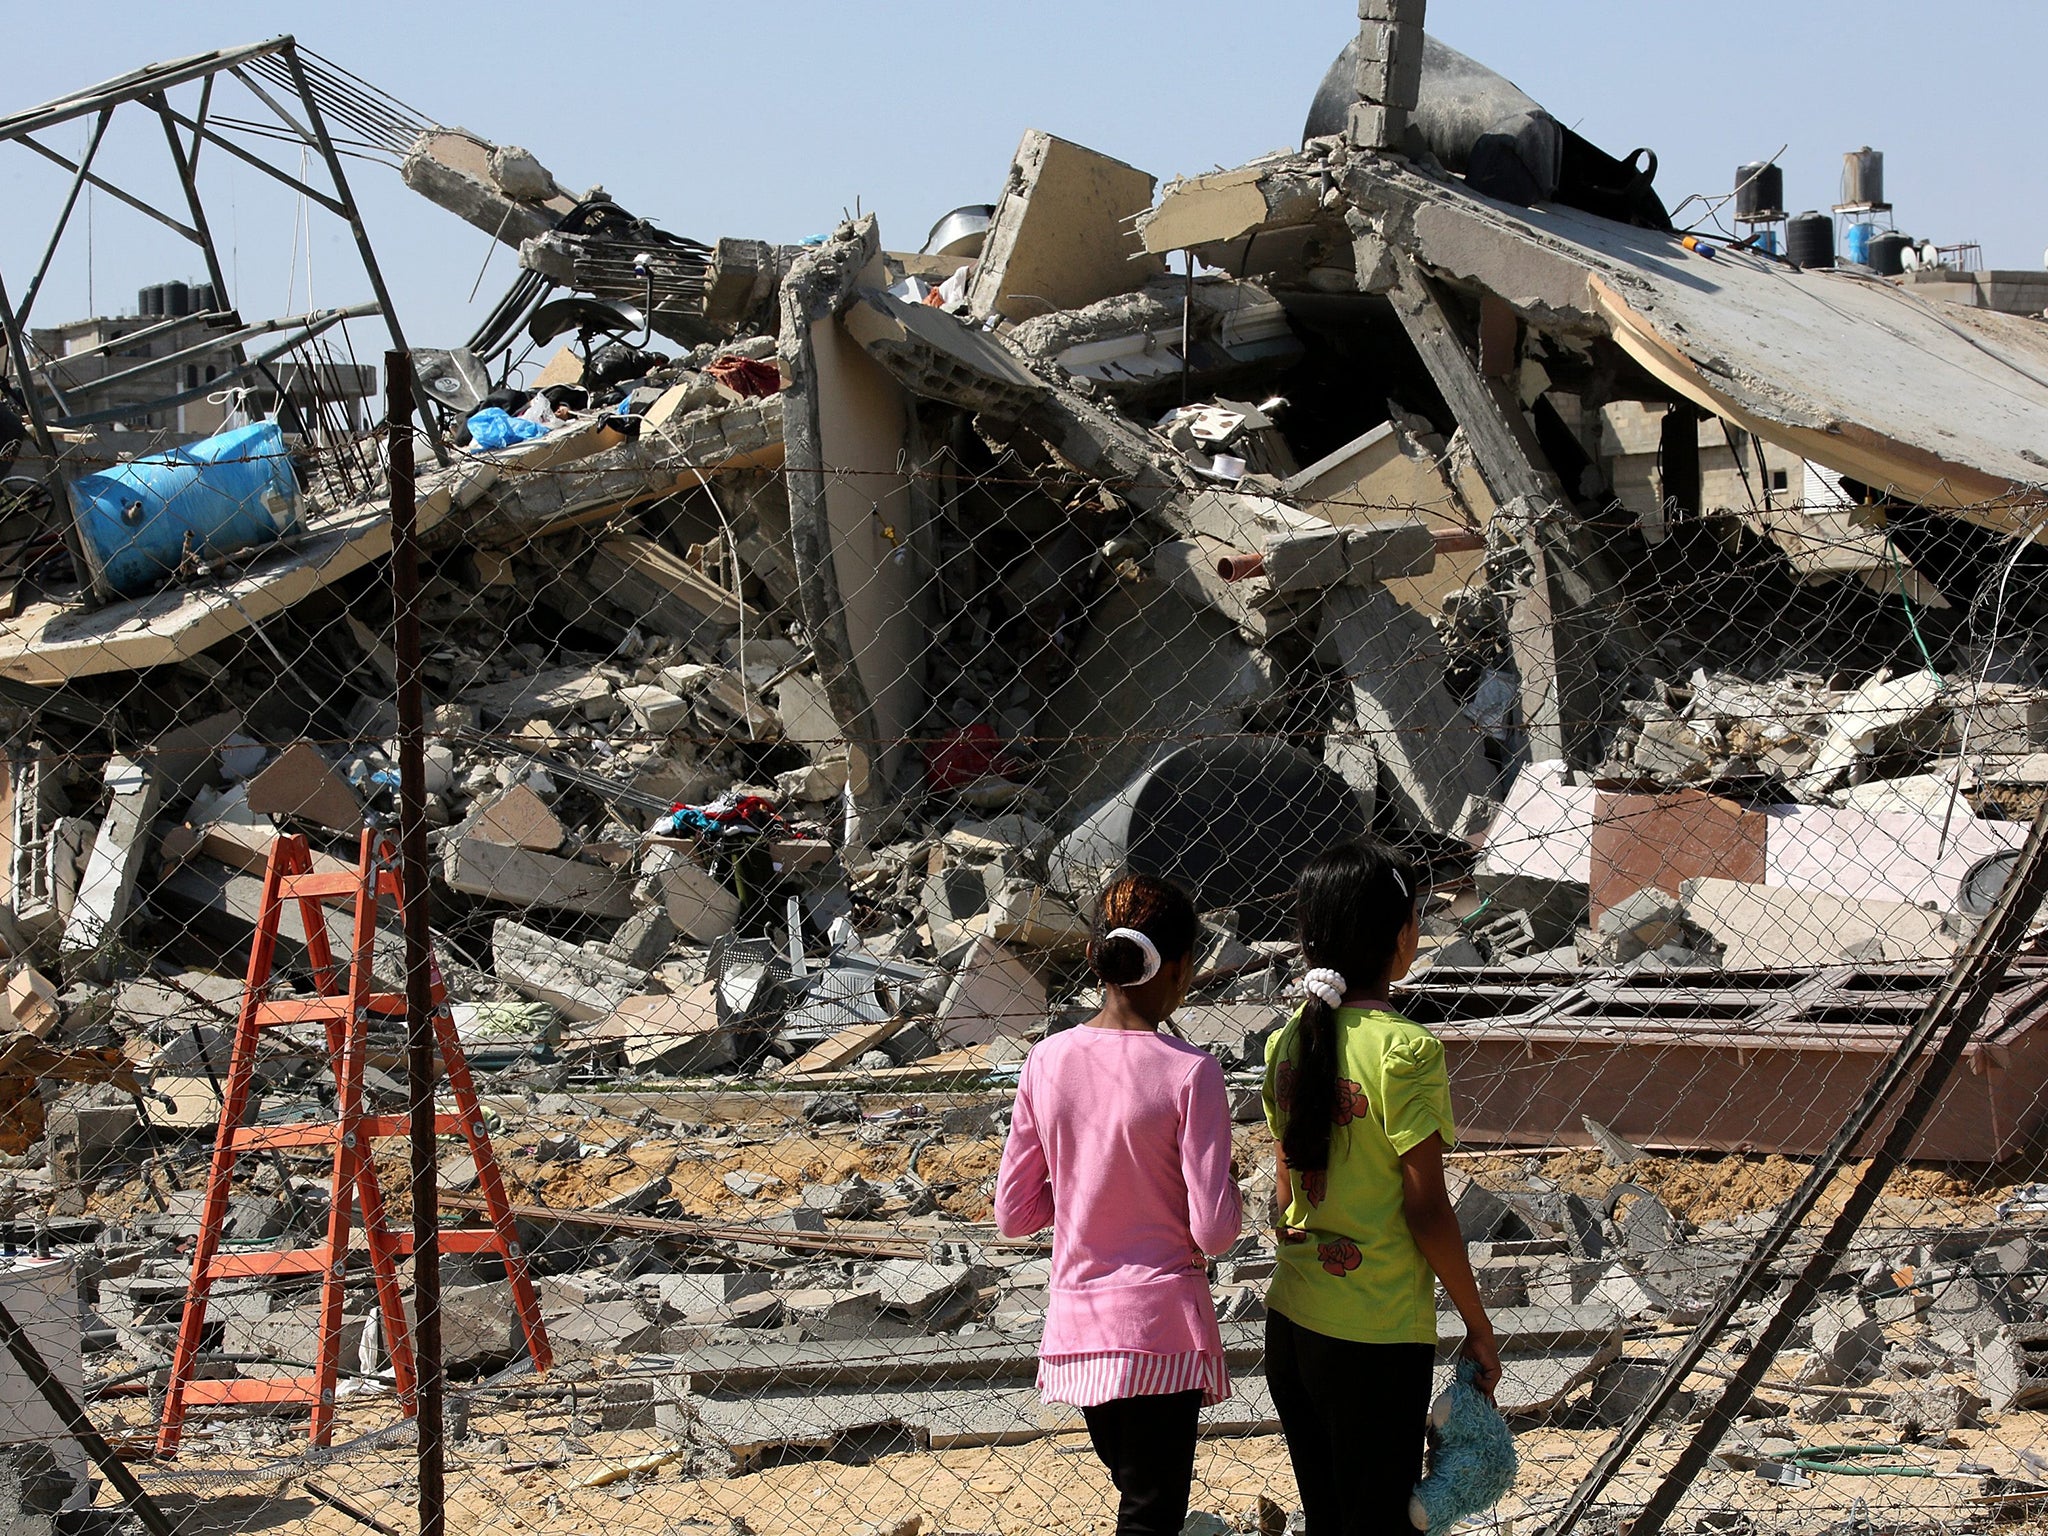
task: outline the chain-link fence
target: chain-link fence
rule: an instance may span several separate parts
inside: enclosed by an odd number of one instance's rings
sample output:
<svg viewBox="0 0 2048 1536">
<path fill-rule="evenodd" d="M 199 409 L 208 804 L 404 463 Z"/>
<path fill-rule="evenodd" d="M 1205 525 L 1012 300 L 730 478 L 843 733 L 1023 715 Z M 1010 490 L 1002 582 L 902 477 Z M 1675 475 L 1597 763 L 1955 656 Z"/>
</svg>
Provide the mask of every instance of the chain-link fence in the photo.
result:
<svg viewBox="0 0 2048 1536">
<path fill-rule="evenodd" d="M 1204 913 L 1194 985 L 1173 1025 L 1227 1069 L 1247 1230 L 1210 1274 L 1235 1392 L 1203 1415 L 1192 1529 L 1278 1533 L 1298 1502 L 1262 1365 L 1274 1151 L 1258 1104 L 1265 1043 L 1299 996 L 1290 886 L 1317 850 L 1371 834 L 1429 868 L 1421 954 L 1395 1001 L 1446 1043 L 1458 1128 L 1453 1197 L 1503 1349 L 1523 1471 L 1495 1526 L 1627 1521 L 1652 1499 L 1670 1529 L 1979 1528 L 2048 1500 L 2048 1321 L 2038 1168 L 2048 1053 L 2037 828 L 2048 790 L 2040 499 L 1909 496 L 1831 470 L 1683 397 L 1620 352 L 1499 315 L 1492 295 L 1411 262 L 1378 294 L 1204 272 L 1000 327 L 944 283 L 967 263 L 891 255 L 867 220 L 781 262 L 762 332 L 676 347 L 591 343 L 498 377 L 497 413 L 428 410 L 419 444 L 417 661 L 394 596 L 388 435 L 332 399 L 194 462 L 68 476 L 21 444 L 0 527 L 14 548 L 0 669 L 9 720 L 5 1241 L 0 1301 L 63 1391 L 13 1389 L 0 1432 L 21 1522 L 86 1500 L 94 1447 L 63 1421 L 67 1393 L 165 1519 L 185 1531 L 418 1529 L 404 939 L 400 924 L 401 678 L 418 665 L 439 1057 L 434 1099 L 448 1528 L 788 1533 L 1108 1529 L 1113 1497 L 1076 1414 L 1032 1389 L 1050 1243 L 997 1235 L 990 1204 L 1019 1065 L 1032 1044 L 1100 1004 L 1084 955 L 1093 894 L 1118 869 L 1170 875 Z M 196 487 L 271 522 L 258 539 L 162 518 Z M 343 327 L 300 377 L 354 365 Z"/>
</svg>

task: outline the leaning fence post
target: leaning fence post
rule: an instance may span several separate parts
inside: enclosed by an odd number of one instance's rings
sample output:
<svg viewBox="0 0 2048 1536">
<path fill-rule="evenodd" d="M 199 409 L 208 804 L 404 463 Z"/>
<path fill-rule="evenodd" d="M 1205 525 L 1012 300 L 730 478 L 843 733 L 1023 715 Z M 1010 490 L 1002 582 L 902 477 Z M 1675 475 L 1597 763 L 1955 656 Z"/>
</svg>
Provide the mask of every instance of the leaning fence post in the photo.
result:
<svg viewBox="0 0 2048 1536">
<path fill-rule="evenodd" d="M 0 1303 L 0 1337 L 33 1388 L 60 1417 L 90 1457 L 153 1536 L 174 1536 L 171 1523 L 98 1431 L 75 1398 L 52 1372 L 26 1333 L 4 1305 Z"/>
</svg>

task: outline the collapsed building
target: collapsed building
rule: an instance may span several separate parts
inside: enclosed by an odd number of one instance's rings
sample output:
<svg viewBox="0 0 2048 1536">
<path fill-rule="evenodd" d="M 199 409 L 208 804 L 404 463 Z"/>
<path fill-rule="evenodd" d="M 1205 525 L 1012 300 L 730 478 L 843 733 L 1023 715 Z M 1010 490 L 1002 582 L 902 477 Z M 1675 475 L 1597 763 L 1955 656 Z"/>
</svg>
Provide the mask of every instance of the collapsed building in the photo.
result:
<svg viewBox="0 0 2048 1536">
<path fill-rule="evenodd" d="M 1924 285 L 1674 231 L 1643 156 L 1613 159 L 1389 4 L 1333 70 L 1298 150 L 1173 182 L 1033 130 L 985 204 L 964 205 L 911 252 L 867 216 L 807 245 L 676 236 L 597 191 L 575 197 L 529 152 L 426 120 L 286 40 L 174 62 L 0 121 L 8 144 L 199 81 L 292 90 L 335 180 L 306 194 L 354 223 L 373 303 L 253 323 L 232 308 L 186 164 L 184 221 L 216 274 L 200 308 L 141 330 L 202 338 L 114 370 L 39 331 L 8 306 L 7 612 L 0 622 L 12 1023 L 52 1047 L 118 1050 L 147 1090 L 81 1089 L 60 1103 L 22 1188 L 45 1232 L 81 1236 L 138 1147 L 212 1134 L 272 842 L 292 831 L 333 871 L 396 793 L 388 470 L 353 409 L 367 387 L 322 337 L 368 317 L 401 332 L 322 118 L 383 149 L 410 188 L 518 253 L 520 276 L 464 345 L 411 349 L 429 460 L 419 478 L 439 956 L 462 1046 L 511 1133 L 560 1356 L 689 1355 L 606 1379 L 596 1417 L 609 1430 L 659 1429 L 726 1471 L 891 1430 L 929 1449 L 1048 1432 L 1024 1384 L 1044 1263 L 982 1229 L 1006 1079 L 1035 1038 L 1088 1016 L 1088 901 L 1108 871 L 1137 866 L 1186 882 L 1206 915 L 1195 993 L 1177 1023 L 1247 1090 L 1300 967 L 1286 930 L 1289 877 L 1319 847 L 1372 832 L 1413 849 L 1433 870 L 1422 961 L 1401 1001 L 1448 1043 L 1460 1127 L 1473 1146 L 1817 1154 L 1990 907 L 2048 787 L 2043 558 L 2048 339 L 2039 317 L 1922 296 Z M 1460 1203 L 1513 1347 L 1507 1405 L 1533 1416 L 1597 1381 L 1604 1415 L 1630 1391 L 1625 1325 L 1679 1314 L 1739 1262 L 1743 1229 L 1629 1216 L 1558 1189 L 1473 1184 Z M 1998 1165 L 2036 1147 L 2048 1067 L 2048 974 L 2035 944 L 1919 1145 L 1926 1160 Z M 265 516 L 241 532 L 149 522 L 156 469 L 214 462 L 161 425 L 208 386 L 281 374 L 263 448 Z M 96 1347 L 160 1368 L 197 1191 L 151 1187 L 91 1267 Z M 1980 1291 L 1972 1318 L 1924 1321 L 2030 1402 L 2032 1306 L 1991 1244 L 1929 1252 Z M 1211 1416 L 1214 1434 L 1271 1433 L 1251 1322 L 1271 1255 L 1253 1243 L 1218 1275 L 1245 1393 Z M 450 1293 L 450 1364 L 495 1369 L 523 1347 L 487 1262 Z M 258 1065 L 262 1117 L 288 1123 L 333 1091 L 317 1028 L 282 1028 Z M 303 1358 L 314 1307 L 274 1286 L 226 1309 L 222 1359 Z M 840 1136 L 867 1174 L 749 1167 L 741 1085 L 794 1137 Z M 325 1192 L 286 1161 L 237 1196 L 246 1241 L 281 1243 Z M 1867 1328 L 1847 1320 L 1836 1377 L 1845 1399 L 1876 1371 Z M 397 1032 L 372 1038 L 372 1091 L 396 1103 Z M 165 105 L 174 153 L 226 132 Z M 304 983 L 313 950 L 288 912 L 279 963 Z M 380 976 L 403 969 L 395 917 L 372 949 Z"/>
</svg>

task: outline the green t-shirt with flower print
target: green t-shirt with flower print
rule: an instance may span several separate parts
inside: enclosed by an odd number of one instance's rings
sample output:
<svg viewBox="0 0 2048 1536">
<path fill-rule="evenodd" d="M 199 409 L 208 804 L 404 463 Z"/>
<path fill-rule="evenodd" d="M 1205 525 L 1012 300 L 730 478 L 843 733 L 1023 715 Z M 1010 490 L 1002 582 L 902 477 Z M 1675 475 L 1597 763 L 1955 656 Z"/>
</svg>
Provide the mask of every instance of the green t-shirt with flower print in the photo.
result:
<svg viewBox="0 0 2048 1536">
<path fill-rule="evenodd" d="M 1307 1241 L 1281 1243 L 1268 1306 L 1305 1329 L 1340 1339 L 1369 1343 L 1436 1343 L 1435 1277 L 1409 1233 L 1402 1209 L 1401 1157 L 1435 1133 L 1450 1147 L 1455 1139 L 1443 1046 L 1426 1029 L 1387 1009 L 1342 1008 L 1337 1011 L 1340 1067 L 1328 1169 L 1293 1176 L 1292 1200 L 1281 1218 L 1284 1226 L 1308 1232 Z M 1269 1039 L 1262 1102 L 1277 1145 L 1287 1123 L 1299 1053 L 1298 1014 Z"/>
</svg>

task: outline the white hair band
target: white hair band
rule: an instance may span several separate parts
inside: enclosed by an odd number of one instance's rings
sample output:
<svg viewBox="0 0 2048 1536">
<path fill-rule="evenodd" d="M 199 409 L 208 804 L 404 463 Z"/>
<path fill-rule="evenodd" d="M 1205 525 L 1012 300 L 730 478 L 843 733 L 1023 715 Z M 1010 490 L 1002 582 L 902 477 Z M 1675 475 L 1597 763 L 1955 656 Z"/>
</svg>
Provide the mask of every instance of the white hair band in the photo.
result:
<svg viewBox="0 0 2048 1536">
<path fill-rule="evenodd" d="M 1403 898 L 1409 898 L 1411 893 L 1407 883 L 1398 870 L 1389 868 L 1388 872 L 1400 891 Z"/>
<path fill-rule="evenodd" d="M 1333 1009 L 1340 1007 L 1348 986 L 1345 978 L 1340 972 L 1326 968 L 1310 969 L 1302 979 L 1301 987 L 1306 994 L 1317 999 Z"/>
<path fill-rule="evenodd" d="M 1104 942 L 1117 939 L 1129 940 L 1138 947 L 1145 959 L 1141 972 L 1132 985 L 1141 985 L 1155 978 L 1161 969 L 1162 959 L 1157 947 L 1147 935 L 1137 929 L 1126 927 L 1119 927 L 1108 932 L 1104 937 Z"/>
</svg>

